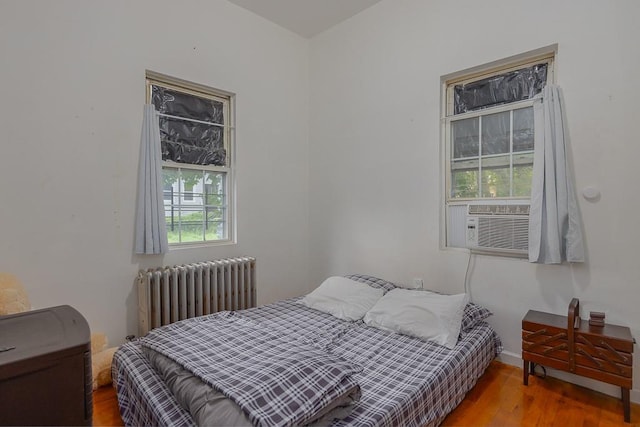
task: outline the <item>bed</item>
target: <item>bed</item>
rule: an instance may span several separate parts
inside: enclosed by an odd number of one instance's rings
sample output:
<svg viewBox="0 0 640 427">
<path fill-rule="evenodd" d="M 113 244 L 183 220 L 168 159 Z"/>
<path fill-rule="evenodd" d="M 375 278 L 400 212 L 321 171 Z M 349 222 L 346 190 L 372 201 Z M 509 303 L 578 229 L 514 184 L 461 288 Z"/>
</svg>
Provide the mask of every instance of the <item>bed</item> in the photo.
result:
<svg viewBox="0 0 640 427">
<path fill-rule="evenodd" d="M 235 313 L 241 320 L 258 324 L 282 336 L 298 340 L 333 355 L 359 368 L 351 375 L 359 387 L 359 400 L 348 407 L 348 411 L 339 412 L 340 418 L 323 418 L 320 423 L 335 426 L 437 426 L 460 403 L 490 363 L 502 350 L 501 341 L 495 332 L 484 320 L 490 313 L 485 309 L 471 303 L 466 305 L 458 340 L 453 349 L 432 342 L 370 326 L 361 321 L 346 321 L 324 312 L 302 305 L 299 297 Z M 161 375 L 153 366 L 148 353 L 140 339 L 126 344 L 115 354 L 112 369 L 121 415 L 125 425 L 187 426 L 196 424 L 190 413 L 181 404 Z M 395 287 L 392 283 L 368 276 L 353 275 L 348 278 L 388 292 Z"/>
</svg>

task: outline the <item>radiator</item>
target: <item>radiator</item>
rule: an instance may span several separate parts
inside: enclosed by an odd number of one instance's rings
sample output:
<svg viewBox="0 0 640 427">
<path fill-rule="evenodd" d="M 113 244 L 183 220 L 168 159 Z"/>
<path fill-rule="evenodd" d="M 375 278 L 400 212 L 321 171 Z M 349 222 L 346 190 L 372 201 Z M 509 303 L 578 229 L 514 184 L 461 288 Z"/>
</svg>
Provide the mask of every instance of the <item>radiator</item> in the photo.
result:
<svg viewBox="0 0 640 427">
<path fill-rule="evenodd" d="M 151 329 L 185 319 L 225 310 L 238 310 L 256 306 L 256 260 L 252 257 L 241 257 L 208 261 L 169 267 L 160 267 L 140 271 L 137 278 L 139 302 L 139 335 L 143 336 Z"/>
</svg>

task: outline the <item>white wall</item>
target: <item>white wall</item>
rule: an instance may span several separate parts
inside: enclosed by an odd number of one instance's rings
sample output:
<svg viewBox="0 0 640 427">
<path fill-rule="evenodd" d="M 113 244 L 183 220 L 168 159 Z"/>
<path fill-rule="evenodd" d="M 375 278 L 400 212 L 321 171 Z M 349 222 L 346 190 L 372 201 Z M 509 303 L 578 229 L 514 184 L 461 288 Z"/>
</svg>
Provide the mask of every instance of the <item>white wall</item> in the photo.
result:
<svg viewBox="0 0 640 427">
<path fill-rule="evenodd" d="M 133 284 L 138 269 L 229 256 L 250 255 L 258 257 L 259 304 L 299 294 L 308 277 L 308 41 L 223 0 L 157 1 L 66 1 L 0 0 L 0 271 L 16 274 L 25 285 L 35 308 L 69 303 L 85 315 L 93 330 L 105 331 L 113 344 L 121 343 L 127 333 L 137 333 L 137 296 Z M 134 219 L 138 157 L 145 90 L 145 68 L 236 93 L 237 143 L 238 245 L 176 250 L 164 256 L 133 256 Z"/>
<path fill-rule="evenodd" d="M 515 364 L 520 351 L 520 320 L 529 308 L 565 314 L 570 297 L 580 297 L 583 316 L 590 310 L 607 311 L 607 321 L 630 326 L 637 337 L 640 329 L 637 249 L 640 234 L 634 225 L 639 207 L 634 171 L 640 153 L 635 122 L 640 115 L 637 43 L 640 33 L 633 21 L 640 11 L 638 1 L 540 1 L 536 7 L 506 0 L 466 1 L 385 0 L 308 42 L 223 0 L 109 2 L 0 0 L 0 271 L 15 273 L 25 284 L 35 308 L 70 303 L 87 317 L 94 330 L 106 331 L 114 344 L 136 330 L 137 317 L 134 278 L 139 268 L 245 254 L 257 256 L 261 304 L 300 294 L 333 273 L 362 272 L 405 283 L 422 276 L 429 288 L 461 293 L 468 256 L 464 251 L 439 250 L 440 175 L 439 80 L 442 75 L 558 42 L 558 81 L 565 90 L 577 187 L 596 185 L 603 193 L 599 203 L 579 202 L 584 220 L 589 263 L 577 266 L 535 266 L 519 260 L 479 257 L 471 261 L 470 278 L 474 299 L 494 311 L 493 322 Z M 179 250 L 162 257 L 132 255 L 135 192 L 145 68 L 237 93 L 238 245 Z M 640 367 L 636 361 L 635 384 L 639 384 Z M 611 393 L 615 389 L 591 384 Z M 636 388 L 631 398 L 640 402 Z"/>
<path fill-rule="evenodd" d="M 565 314 L 571 297 L 580 298 L 583 317 L 591 310 L 606 311 L 606 322 L 630 326 L 635 336 L 640 336 L 639 284 L 640 264 L 636 259 L 640 233 L 635 225 L 640 206 L 637 187 L 638 131 L 640 80 L 636 77 L 640 66 L 637 43 L 640 38 L 640 28 L 634 21 L 640 14 L 640 1 L 541 1 L 534 4 L 506 0 L 460 1 L 386 0 L 311 40 L 310 168 L 311 284 L 331 274 L 363 272 L 406 283 L 415 277 L 424 277 L 426 286 L 451 293 L 462 292 L 468 257 L 467 252 L 439 249 L 441 178 L 439 123 L 440 76 L 556 43 L 560 46 L 557 61 L 557 81 L 564 89 L 577 188 L 593 185 L 602 191 L 601 200 L 593 204 L 580 197 L 588 256 L 586 265 L 538 266 L 519 260 L 477 256 L 471 260 L 470 276 L 473 298 L 496 313 L 491 320 L 504 341 L 506 360 L 520 364 L 521 320 L 529 308 Z M 640 357 L 636 357 L 634 401 L 640 401 Z M 590 382 L 591 386 L 617 395 L 616 388 Z"/>
</svg>

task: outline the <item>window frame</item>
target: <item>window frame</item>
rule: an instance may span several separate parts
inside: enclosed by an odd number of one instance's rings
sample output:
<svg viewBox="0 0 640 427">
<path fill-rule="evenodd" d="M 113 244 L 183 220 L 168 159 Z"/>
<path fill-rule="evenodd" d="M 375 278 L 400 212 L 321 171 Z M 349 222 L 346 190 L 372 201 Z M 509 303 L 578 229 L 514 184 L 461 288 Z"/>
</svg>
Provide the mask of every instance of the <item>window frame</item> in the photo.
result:
<svg viewBox="0 0 640 427">
<path fill-rule="evenodd" d="M 221 126 L 223 130 L 223 142 L 225 150 L 225 165 L 221 166 L 213 165 L 201 165 L 162 160 L 162 167 L 163 171 L 167 168 L 224 174 L 225 214 L 225 239 L 168 243 L 170 249 L 237 244 L 235 165 L 235 94 L 230 92 L 180 79 L 152 71 L 146 69 L 145 76 L 145 98 L 147 103 L 151 103 L 152 90 L 150 86 L 156 85 L 172 90 L 203 98 L 210 99 L 223 103 L 223 122 Z M 205 191 L 206 185 L 203 181 L 203 201 L 206 196 Z M 178 197 L 185 197 L 184 192 L 178 191 Z M 173 198 L 170 203 L 174 204 Z"/>
<path fill-rule="evenodd" d="M 478 189 L 479 197 L 454 198 L 451 193 L 452 171 L 451 122 L 491 114 L 531 107 L 534 103 L 533 99 L 528 99 L 479 109 L 458 114 L 454 114 L 454 86 L 462 84 L 467 84 L 484 79 L 542 63 L 547 63 L 547 84 L 555 83 L 556 77 L 556 66 L 557 44 L 555 44 L 528 52 L 442 76 L 440 81 L 441 87 L 440 121 L 441 167 L 441 200 L 440 249 L 462 250 L 467 251 L 466 247 L 454 246 L 449 245 L 450 216 L 449 207 L 473 204 L 509 204 L 530 203 L 530 197 L 515 196 L 501 197 L 482 197 L 481 184 Z M 512 140 L 513 127 L 511 125 L 510 146 L 509 150 L 510 162 L 509 168 L 513 169 L 513 158 L 514 154 Z M 481 156 L 478 156 L 479 184 L 482 180 Z M 513 174 L 510 173 L 510 187 L 513 188 Z M 505 253 L 493 253 L 493 255 L 505 256 Z M 534 153 L 527 150 L 519 153 Z"/>
</svg>

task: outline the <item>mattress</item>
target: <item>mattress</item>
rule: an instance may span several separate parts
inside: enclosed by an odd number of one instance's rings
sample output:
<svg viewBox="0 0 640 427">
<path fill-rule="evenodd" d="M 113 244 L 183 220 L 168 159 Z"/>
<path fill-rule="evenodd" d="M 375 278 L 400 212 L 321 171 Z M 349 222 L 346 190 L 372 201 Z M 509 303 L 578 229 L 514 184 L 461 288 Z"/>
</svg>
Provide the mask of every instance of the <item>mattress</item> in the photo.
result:
<svg viewBox="0 0 640 427">
<path fill-rule="evenodd" d="M 362 367 L 362 372 L 354 374 L 363 394 L 345 418 L 332 420 L 332 426 L 419 426 L 438 425 L 458 405 L 502 348 L 499 337 L 487 323 L 482 322 L 470 331 L 462 333 L 456 347 L 451 350 L 436 344 L 407 336 L 370 327 L 361 322 L 347 322 L 300 304 L 297 298 L 238 312 L 237 313 L 271 328 L 292 335 Z M 191 416 L 179 403 L 145 356 L 139 342 L 126 343 L 116 354 L 112 367 L 122 418 L 126 425 L 165 425 L 178 426 L 195 424 Z"/>
</svg>

